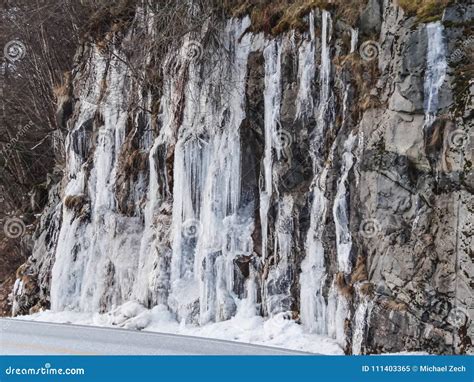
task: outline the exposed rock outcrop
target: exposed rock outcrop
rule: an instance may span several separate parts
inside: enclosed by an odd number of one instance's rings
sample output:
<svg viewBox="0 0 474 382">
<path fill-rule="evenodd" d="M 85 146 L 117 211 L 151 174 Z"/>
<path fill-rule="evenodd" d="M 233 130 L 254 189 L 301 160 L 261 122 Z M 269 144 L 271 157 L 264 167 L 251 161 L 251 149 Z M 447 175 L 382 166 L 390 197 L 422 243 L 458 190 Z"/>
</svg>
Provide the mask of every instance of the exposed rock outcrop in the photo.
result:
<svg viewBox="0 0 474 382">
<path fill-rule="evenodd" d="M 461 91 L 455 86 L 458 67 L 448 60 L 463 35 L 470 7 L 458 4 L 444 11 L 447 22 L 419 23 L 390 1 L 370 1 L 360 18 L 359 31 L 332 17 L 331 12 L 314 9 L 305 16 L 306 32 L 289 30 L 275 37 L 250 32 L 250 18 L 227 20 L 210 33 L 206 24 L 201 32 L 187 35 L 180 50 L 171 50 L 163 60 L 159 93 L 143 86 L 127 63 L 126 52 L 139 25 L 153 39 L 153 13 L 145 8 L 137 10 L 135 20 L 105 52 L 94 46 L 83 47 L 73 76 L 74 110 L 68 121 L 67 166 L 62 183 L 52 190 L 36 236 L 33 255 L 23 267 L 14 291 L 14 314 L 23 314 L 51 305 L 52 310 L 108 311 L 127 301 L 135 299 L 147 307 L 165 303 L 179 320 L 197 324 L 225 320 L 235 315 L 240 299 L 247 297 L 249 281 L 256 285 L 255 307 L 263 317 L 289 311 L 309 331 L 335 338 L 347 353 L 374 353 L 421 350 L 442 354 L 471 352 L 473 295 L 472 232 L 473 213 L 472 152 L 466 143 L 472 128 L 472 86 Z"/>
</svg>

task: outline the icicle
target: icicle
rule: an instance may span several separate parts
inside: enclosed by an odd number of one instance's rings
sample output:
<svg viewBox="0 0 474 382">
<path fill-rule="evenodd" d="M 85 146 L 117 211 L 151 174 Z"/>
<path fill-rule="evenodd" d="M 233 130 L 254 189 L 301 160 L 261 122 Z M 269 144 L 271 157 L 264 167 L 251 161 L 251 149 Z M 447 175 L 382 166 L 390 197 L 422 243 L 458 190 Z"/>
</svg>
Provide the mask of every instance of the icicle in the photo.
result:
<svg viewBox="0 0 474 382">
<path fill-rule="evenodd" d="M 290 259 L 293 252 L 293 246 L 294 228 L 293 223 L 294 201 L 292 196 L 286 194 L 279 200 L 278 207 L 278 211 L 275 223 L 274 248 L 273 252 L 276 260 L 276 265 L 272 266 L 266 279 L 264 291 L 266 306 L 266 312 L 273 315 L 274 314 L 291 310 L 291 303 L 293 279 L 293 273 L 291 269 Z"/>
<path fill-rule="evenodd" d="M 329 292 L 328 301 L 327 317 L 328 327 L 328 335 L 333 338 L 335 338 L 341 347 L 345 349 L 346 343 L 345 322 L 348 317 L 350 312 L 348 299 L 340 293 L 337 288 L 334 281 Z"/>
<path fill-rule="evenodd" d="M 329 55 L 329 47 L 328 42 L 330 38 L 329 31 L 331 27 L 331 21 L 329 12 L 323 10 L 322 15 L 322 25 L 321 48 L 321 59 L 320 78 L 321 94 L 320 103 L 320 107 L 326 108 L 326 103 L 329 98 L 329 89 L 330 71 L 330 67 L 331 63 Z"/>
<path fill-rule="evenodd" d="M 135 276 L 137 246 L 141 232 L 140 219 L 125 217 L 115 212 L 116 200 L 115 196 L 120 152 L 125 139 L 127 112 L 123 107 L 128 101 L 126 97 L 128 93 L 124 87 L 128 68 L 119 58 L 120 52 L 116 52 L 110 63 L 106 65 L 106 59 L 94 51 L 88 64 L 90 68 L 88 79 L 92 92 L 86 96 L 81 93 L 78 104 L 79 114 L 72 134 L 69 135 L 67 149 L 68 173 L 71 177 L 66 187 L 61 226 L 55 255 L 56 259 L 52 271 L 51 294 L 52 310 L 77 309 L 84 311 L 98 311 L 120 302 L 129 297 Z M 92 161 L 83 163 L 78 158 L 76 150 L 83 147 L 86 141 L 87 150 L 95 147 Z M 99 109 L 104 123 L 95 131 L 91 131 L 93 119 Z M 98 101 L 101 91 L 97 85 L 105 75 L 107 86 L 103 91 L 102 98 Z M 67 201 L 73 201 L 76 207 L 72 207 Z"/>
<path fill-rule="evenodd" d="M 353 165 L 353 155 L 351 151 L 355 141 L 356 135 L 351 134 L 344 144 L 344 151 L 342 161 L 341 175 L 338 182 L 337 191 L 333 208 L 333 214 L 336 230 L 336 239 L 337 255 L 339 270 L 346 273 L 350 273 L 350 253 L 352 245 L 352 240 L 349 227 L 349 209 L 347 203 L 348 194 L 347 192 L 346 185 L 349 172 Z"/>
<path fill-rule="evenodd" d="M 312 88 L 316 71 L 315 66 L 315 49 L 316 41 L 314 19 L 314 11 L 311 11 L 309 16 L 310 28 L 310 40 L 303 41 L 298 53 L 298 77 L 300 80 L 296 103 L 296 119 L 300 118 L 303 116 L 310 116 L 314 109 L 313 100 L 313 90 Z"/>
<path fill-rule="evenodd" d="M 323 227 L 322 222 L 326 213 L 327 204 L 327 200 L 324 195 L 324 186 L 327 175 L 327 169 L 323 169 L 320 179 L 320 183 L 315 186 L 313 192 L 313 198 L 311 210 L 311 219 L 305 247 L 306 256 L 301 265 L 302 271 L 300 277 L 301 322 L 307 327 L 309 331 L 320 334 L 324 334 L 327 332 L 326 317 L 326 304 L 322 293 L 326 277 L 326 271 L 324 259 L 324 248 L 321 239 Z"/>
<path fill-rule="evenodd" d="M 360 355 L 362 351 L 362 346 L 366 332 L 368 328 L 371 311 L 373 303 L 364 297 L 358 306 L 354 316 L 355 325 L 353 330 L 352 347 L 352 354 L 356 355 Z"/>
<path fill-rule="evenodd" d="M 427 60 L 427 65 L 424 83 L 424 94 L 425 98 L 424 102 L 425 116 L 425 127 L 429 127 L 435 119 L 438 108 L 438 94 L 445 78 L 447 66 L 444 40 L 443 39 L 443 25 L 439 22 L 428 23 L 426 27 L 428 37 Z"/>
<path fill-rule="evenodd" d="M 305 246 L 306 256 L 301 265 L 300 287 L 301 319 L 303 324 L 312 332 L 323 334 L 327 333 L 326 303 L 323 294 L 323 288 L 327 277 L 324 256 L 324 249 L 322 241 L 322 235 L 324 227 L 321 223 L 324 219 L 327 211 L 327 200 L 324 194 L 328 168 L 321 166 L 321 160 L 318 156 L 318 149 L 321 145 L 327 123 L 326 114 L 329 98 L 330 63 L 328 40 L 328 34 L 330 27 L 330 14 L 323 10 L 322 18 L 320 85 L 320 95 L 317 120 L 317 130 L 312 143 L 313 149 L 312 155 L 313 161 L 313 168 L 316 175 L 313 181 L 312 200 L 310 219 L 310 225 L 307 235 Z"/>
<path fill-rule="evenodd" d="M 357 28 L 351 28 L 351 40 L 350 47 L 351 45 L 350 52 L 351 53 L 352 53 L 356 51 L 358 40 L 358 34 L 359 32 Z"/>
<path fill-rule="evenodd" d="M 265 115 L 264 121 L 265 131 L 265 144 L 263 164 L 264 172 L 263 180 L 264 184 L 260 192 L 260 213 L 262 237 L 262 261 L 267 257 L 268 237 L 268 214 L 272 192 L 272 172 L 273 168 L 272 155 L 272 142 L 274 138 L 279 118 L 281 98 L 281 49 L 280 45 L 277 41 L 273 40 L 267 46 L 264 51 L 265 65 L 265 88 L 264 93 Z"/>
<path fill-rule="evenodd" d="M 251 217 L 240 213 L 241 180 L 240 125 L 245 117 L 245 89 L 247 70 L 247 60 L 251 46 L 250 33 L 240 38 L 249 24 L 249 18 L 242 20 L 232 20 L 227 26 L 222 40 L 231 55 L 219 58 L 219 64 L 203 62 L 204 68 L 197 63 L 190 66 L 183 121 L 175 151 L 173 203 L 173 239 L 171 263 L 171 276 L 172 292 L 170 298 L 176 306 L 174 310 L 180 315 L 184 311 L 182 301 L 190 301 L 184 294 L 191 289 L 199 290 L 199 322 L 203 324 L 209 321 L 228 319 L 235 309 L 233 290 L 233 260 L 237 254 L 248 254 L 252 252 L 251 237 Z M 233 84 L 223 91 L 219 100 L 215 96 L 216 85 L 227 86 Z M 202 70 L 210 73 L 202 79 Z M 190 310 L 186 314 L 195 314 Z"/>
</svg>

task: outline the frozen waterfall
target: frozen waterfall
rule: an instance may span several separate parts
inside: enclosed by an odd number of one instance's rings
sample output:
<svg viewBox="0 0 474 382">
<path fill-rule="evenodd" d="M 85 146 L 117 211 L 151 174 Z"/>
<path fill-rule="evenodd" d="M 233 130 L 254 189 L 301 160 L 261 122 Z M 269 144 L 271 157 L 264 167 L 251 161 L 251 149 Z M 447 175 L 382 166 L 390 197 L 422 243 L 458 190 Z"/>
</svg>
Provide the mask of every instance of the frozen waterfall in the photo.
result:
<svg viewBox="0 0 474 382">
<path fill-rule="evenodd" d="M 424 82 L 424 99 L 425 121 L 425 126 L 430 126 L 433 122 L 436 116 L 438 110 L 439 96 L 439 91 L 444 81 L 446 73 L 447 67 L 444 38 L 443 37 L 443 25 L 439 22 L 428 23 L 426 30 L 428 36 L 427 61 L 427 65 Z"/>
</svg>

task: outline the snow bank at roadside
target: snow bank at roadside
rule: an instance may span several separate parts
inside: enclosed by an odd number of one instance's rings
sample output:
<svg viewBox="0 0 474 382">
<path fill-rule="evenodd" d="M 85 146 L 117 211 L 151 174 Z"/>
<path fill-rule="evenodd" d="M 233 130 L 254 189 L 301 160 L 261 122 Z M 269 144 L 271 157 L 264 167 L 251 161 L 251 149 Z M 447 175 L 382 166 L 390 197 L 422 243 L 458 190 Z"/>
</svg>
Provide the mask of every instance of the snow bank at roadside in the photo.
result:
<svg viewBox="0 0 474 382">
<path fill-rule="evenodd" d="M 105 314 L 93 313 L 85 313 L 68 311 L 58 312 L 46 311 L 26 316 L 17 317 L 18 319 L 100 326 L 113 326 L 130 329 L 195 336 L 228 340 L 279 347 L 289 349 L 329 355 L 343 354 L 341 347 L 332 339 L 318 335 L 305 333 L 301 325 L 292 320 L 290 313 L 280 313 L 268 319 L 255 315 L 254 310 L 243 300 L 235 317 L 229 320 L 205 325 L 200 327 L 177 322 L 171 312 L 163 305 L 157 306 L 151 309 L 147 309 L 137 302 L 128 302 Z"/>
</svg>

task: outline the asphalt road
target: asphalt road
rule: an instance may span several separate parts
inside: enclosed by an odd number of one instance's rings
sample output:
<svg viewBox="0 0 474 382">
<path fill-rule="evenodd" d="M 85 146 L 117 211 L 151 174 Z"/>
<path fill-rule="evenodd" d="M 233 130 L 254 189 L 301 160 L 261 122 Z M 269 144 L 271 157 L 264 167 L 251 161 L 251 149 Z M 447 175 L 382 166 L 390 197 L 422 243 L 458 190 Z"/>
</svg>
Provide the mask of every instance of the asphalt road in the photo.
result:
<svg viewBox="0 0 474 382">
<path fill-rule="evenodd" d="M 49 323 L 8 319 L 0 319 L 0 354 L 15 355 L 289 355 L 306 354 L 295 351 L 249 344 L 196 337 L 170 334 L 144 332 L 121 329 L 76 325 Z"/>
</svg>

